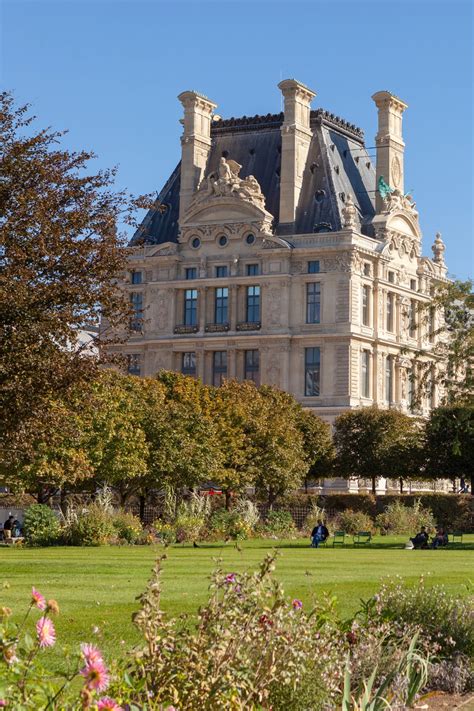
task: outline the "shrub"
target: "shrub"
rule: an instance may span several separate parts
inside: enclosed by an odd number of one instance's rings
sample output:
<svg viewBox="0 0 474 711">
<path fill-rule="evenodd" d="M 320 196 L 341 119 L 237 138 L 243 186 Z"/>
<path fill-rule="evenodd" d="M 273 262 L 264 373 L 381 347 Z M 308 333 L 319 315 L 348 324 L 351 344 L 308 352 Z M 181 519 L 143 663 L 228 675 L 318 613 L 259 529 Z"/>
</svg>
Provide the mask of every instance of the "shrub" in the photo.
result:
<svg viewBox="0 0 474 711">
<path fill-rule="evenodd" d="M 351 535 L 355 534 L 361 531 L 370 531 L 373 535 L 376 531 L 373 520 L 370 516 L 362 511 L 355 511 L 348 509 L 348 510 L 339 512 L 333 517 L 330 523 L 333 530 L 342 530 Z"/>
<path fill-rule="evenodd" d="M 376 522 L 382 533 L 405 534 L 416 533 L 424 526 L 431 534 L 435 529 L 435 521 L 432 512 L 421 505 L 420 500 L 417 500 L 413 506 L 405 506 L 398 500 L 389 503 L 385 511 L 376 517 Z"/>
<path fill-rule="evenodd" d="M 183 511 L 178 514 L 174 523 L 175 536 L 178 543 L 195 541 L 200 539 L 204 527 L 205 521 L 202 517 L 198 516 Z"/>
<path fill-rule="evenodd" d="M 222 509 L 215 511 L 212 515 L 209 521 L 209 529 L 211 534 L 218 539 L 223 538 L 227 538 L 244 540 L 251 536 L 255 529 L 259 521 L 260 516 L 257 508 L 254 503 L 246 499 L 242 499 L 237 502 L 235 507 L 229 511 Z"/>
<path fill-rule="evenodd" d="M 374 607 L 377 615 L 383 620 L 415 625 L 420 628 L 424 637 L 429 639 L 432 653 L 444 658 L 449 658 L 456 654 L 462 654 L 474 659 L 474 602 L 473 598 L 459 599 L 447 594 L 442 586 L 433 586 L 428 588 L 423 578 L 413 587 L 407 585 L 397 578 L 384 583 L 374 599 Z"/>
<path fill-rule="evenodd" d="M 316 525 L 319 520 L 324 521 L 326 520 L 326 514 L 324 509 L 319 507 L 317 503 L 313 500 L 312 506 L 305 520 L 303 528 L 304 532 L 310 534 Z"/>
<path fill-rule="evenodd" d="M 170 545 L 176 541 L 176 534 L 175 527 L 171 524 L 158 519 L 152 523 L 152 529 L 156 534 L 157 538 L 166 545 Z"/>
<path fill-rule="evenodd" d="M 270 510 L 267 515 L 261 531 L 267 535 L 282 538 L 291 538 L 296 534 L 297 530 L 293 519 L 291 515 L 288 511 L 276 510 Z"/>
<path fill-rule="evenodd" d="M 47 546 L 59 543 L 61 532 L 61 527 L 57 516 L 48 506 L 40 504 L 34 504 L 27 509 L 25 513 L 24 522 L 25 536 L 29 544 L 33 546 Z"/>
<path fill-rule="evenodd" d="M 87 508 L 69 515 L 65 529 L 65 536 L 68 543 L 77 546 L 99 546 L 112 542 L 118 538 L 117 534 L 113 521 L 114 516 L 108 509 L 104 509 L 100 504 L 93 502 Z"/>
<path fill-rule="evenodd" d="M 112 525 L 115 530 L 119 540 L 131 544 L 135 543 L 138 539 L 142 531 L 142 526 L 139 518 L 128 512 L 119 510 L 120 511 L 114 511 L 112 515 Z"/>
</svg>

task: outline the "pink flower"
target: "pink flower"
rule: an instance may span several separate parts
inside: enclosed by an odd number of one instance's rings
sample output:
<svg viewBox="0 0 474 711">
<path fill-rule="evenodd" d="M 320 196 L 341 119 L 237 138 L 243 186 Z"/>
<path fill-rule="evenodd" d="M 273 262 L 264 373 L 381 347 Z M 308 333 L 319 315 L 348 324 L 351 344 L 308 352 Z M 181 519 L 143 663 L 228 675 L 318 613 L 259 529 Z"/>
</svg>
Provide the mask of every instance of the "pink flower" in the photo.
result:
<svg viewBox="0 0 474 711">
<path fill-rule="evenodd" d="M 36 629 L 39 641 L 39 645 L 41 648 L 53 646 L 56 640 L 56 635 L 54 626 L 52 621 L 48 618 L 43 616 L 38 621 L 36 625 Z"/>
<path fill-rule="evenodd" d="M 42 611 L 46 609 L 46 605 L 47 606 L 45 597 L 38 591 L 33 586 L 32 589 L 32 599 L 31 604 L 35 606 Z"/>
<path fill-rule="evenodd" d="M 6 707 L 8 702 L 4 699 L 0 699 L 0 707 Z"/>
<path fill-rule="evenodd" d="M 97 706 L 99 710 L 116 711 L 122 711 L 122 707 L 118 705 L 116 701 L 109 697 L 103 697 L 98 701 Z"/>
<path fill-rule="evenodd" d="M 101 692 L 107 688 L 109 684 L 109 676 L 106 668 L 103 662 L 95 662 L 90 664 L 86 664 L 84 668 L 79 673 L 84 677 L 86 686 L 89 690 L 93 690 Z"/>
<path fill-rule="evenodd" d="M 294 599 L 292 602 L 292 605 L 294 609 L 300 609 L 304 606 L 303 605 L 302 601 L 298 599 Z"/>
<path fill-rule="evenodd" d="M 231 584 L 235 582 L 236 576 L 236 574 L 235 573 L 231 573 L 227 575 L 226 574 L 225 581 L 227 584 Z"/>
<path fill-rule="evenodd" d="M 102 654 L 98 648 L 94 645 L 85 643 L 81 645 L 81 651 L 85 661 L 86 665 L 88 664 L 103 663 L 103 659 Z"/>
</svg>

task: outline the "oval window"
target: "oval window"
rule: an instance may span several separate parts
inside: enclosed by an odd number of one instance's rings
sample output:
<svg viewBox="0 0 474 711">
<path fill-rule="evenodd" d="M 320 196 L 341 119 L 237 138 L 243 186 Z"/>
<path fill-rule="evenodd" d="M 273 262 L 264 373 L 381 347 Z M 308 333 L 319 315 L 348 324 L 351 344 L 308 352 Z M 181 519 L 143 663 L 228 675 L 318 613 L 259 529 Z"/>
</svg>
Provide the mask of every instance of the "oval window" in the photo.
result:
<svg viewBox="0 0 474 711">
<path fill-rule="evenodd" d="M 191 242 L 191 246 L 195 249 L 199 248 L 201 244 L 201 242 L 200 238 L 196 237 L 194 237 Z"/>
<path fill-rule="evenodd" d="M 256 239 L 254 234 L 250 233 L 246 236 L 246 243 L 249 245 L 255 244 L 254 243 Z"/>
<path fill-rule="evenodd" d="M 219 245 L 222 247 L 226 246 L 228 241 L 227 237 L 225 235 L 221 235 L 218 240 Z"/>
</svg>

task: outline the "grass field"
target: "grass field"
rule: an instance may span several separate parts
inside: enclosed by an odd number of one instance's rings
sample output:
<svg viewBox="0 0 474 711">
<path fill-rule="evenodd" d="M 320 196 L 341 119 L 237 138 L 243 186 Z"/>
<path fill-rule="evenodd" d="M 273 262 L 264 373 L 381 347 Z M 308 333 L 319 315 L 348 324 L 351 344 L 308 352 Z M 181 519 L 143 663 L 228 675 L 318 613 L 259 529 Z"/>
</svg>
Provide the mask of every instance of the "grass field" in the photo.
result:
<svg viewBox="0 0 474 711">
<path fill-rule="evenodd" d="M 233 544 L 202 544 L 198 550 L 188 545 L 169 548 L 163 576 L 163 608 L 173 616 L 183 612 L 193 614 L 206 599 L 210 573 L 220 557 L 224 569 L 231 571 L 254 569 L 265 554 L 275 547 L 279 549 L 276 576 L 283 583 L 287 596 L 301 598 L 305 605 L 310 605 L 326 591 L 336 594 L 341 615 L 345 616 L 355 611 L 361 598 L 365 599 L 375 592 L 382 578 L 388 575 L 399 575 L 414 585 L 421 574 L 428 575 L 433 584 L 443 584 L 449 592 L 461 595 L 468 594 L 467 584 L 474 576 L 474 535 L 465 537 L 466 545 L 445 550 L 409 551 L 403 549 L 404 537 L 376 537 L 372 545 L 356 549 L 352 547 L 311 549 L 306 540 L 286 541 L 255 540 L 242 543 L 240 553 Z M 23 615 L 30 598 L 31 585 L 35 586 L 48 597 L 58 600 L 61 610 L 56 624 L 59 644 L 48 653 L 55 657 L 54 664 L 60 664 L 61 646 L 94 639 L 93 626 L 100 627 L 100 644 L 109 656 L 117 656 L 123 648 L 139 640 L 131 622 L 131 615 L 137 608 L 136 596 L 144 590 L 155 557 L 163 552 L 163 547 L 138 547 L 66 548 L 26 549 L 0 548 L 0 582 L 9 582 L 9 587 L 0 589 L 0 606 L 6 605 L 13 609 L 18 620 Z"/>
</svg>

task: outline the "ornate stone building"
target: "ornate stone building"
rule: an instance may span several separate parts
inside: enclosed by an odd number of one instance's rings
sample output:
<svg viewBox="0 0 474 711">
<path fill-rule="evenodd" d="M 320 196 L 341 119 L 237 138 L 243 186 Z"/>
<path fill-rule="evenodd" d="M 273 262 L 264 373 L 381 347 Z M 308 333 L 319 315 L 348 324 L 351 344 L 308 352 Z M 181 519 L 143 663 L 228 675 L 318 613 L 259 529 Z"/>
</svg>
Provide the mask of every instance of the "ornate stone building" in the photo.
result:
<svg viewBox="0 0 474 711">
<path fill-rule="evenodd" d="M 204 383 L 219 385 L 223 378 L 251 379 L 259 383 L 269 383 L 291 392 L 301 403 L 329 421 L 346 409 L 376 403 L 409 411 L 417 365 L 415 355 L 422 347 L 429 350 L 438 317 L 433 311 L 428 323 L 417 317 L 419 303 L 428 304 L 435 283 L 446 280 L 443 241 L 436 235 L 432 259 L 421 256 L 421 234 L 415 202 L 404 191 L 404 147 L 401 118 L 408 105 L 385 90 L 373 95 L 378 112 L 375 166 L 364 144 L 363 131 L 322 109 L 309 108 L 316 94 L 298 81 L 286 80 L 278 84 L 284 98 L 284 113 L 225 119 L 213 114 L 216 104 L 196 92 L 186 91 L 178 97 L 184 108 L 181 160 L 158 197 L 162 208 L 150 210 L 130 243 L 129 271 L 124 280 L 134 311 L 131 337 L 121 350 L 129 356 L 129 372 L 148 376 L 165 367 L 201 378 Z M 422 403 L 426 412 L 438 399 L 435 384 Z"/>
</svg>

